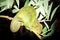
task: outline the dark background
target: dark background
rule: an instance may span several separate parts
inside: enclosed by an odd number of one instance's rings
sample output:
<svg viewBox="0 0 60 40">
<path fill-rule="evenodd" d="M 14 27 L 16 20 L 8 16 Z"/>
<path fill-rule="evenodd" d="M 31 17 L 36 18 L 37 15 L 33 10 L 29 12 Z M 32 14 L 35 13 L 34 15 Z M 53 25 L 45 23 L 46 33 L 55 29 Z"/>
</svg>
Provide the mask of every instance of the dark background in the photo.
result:
<svg viewBox="0 0 60 40">
<path fill-rule="evenodd" d="M 23 31 L 22 29 L 23 32 L 20 32 L 20 29 L 18 32 L 14 33 L 13 34 L 10 30 L 10 25 L 11 21 L 7 19 L 1 18 L 0 19 L 0 40 L 39 40 L 39 38 L 33 33 L 27 30 L 23 27 Z M 59 7 L 56 12 L 54 16 L 52 21 L 50 22 L 53 23 L 55 19 L 56 21 L 57 19 L 56 23 L 56 26 L 55 31 L 53 35 L 44 39 L 45 40 L 59 40 L 60 38 L 60 7 Z M 0 14 L 1 15 L 7 15 L 11 17 L 13 17 L 17 14 L 13 14 L 11 11 L 13 8 L 9 9 L 8 9 L 1 13 Z M 60 5 L 60 0 L 51 0 L 52 3 L 53 1 L 53 5 L 52 10 L 59 5 Z M 25 0 L 21 0 L 20 3 L 20 8 L 23 7 Z M 13 5 L 17 3 L 15 1 Z"/>
</svg>

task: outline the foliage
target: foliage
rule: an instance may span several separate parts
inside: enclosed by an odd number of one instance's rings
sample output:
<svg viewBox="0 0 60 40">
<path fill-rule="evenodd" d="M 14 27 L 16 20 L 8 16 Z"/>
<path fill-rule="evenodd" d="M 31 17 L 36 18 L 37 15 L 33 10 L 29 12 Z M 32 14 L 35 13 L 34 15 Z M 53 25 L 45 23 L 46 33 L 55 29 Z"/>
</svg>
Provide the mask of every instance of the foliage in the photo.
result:
<svg viewBox="0 0 60 40">
<path fill-rule="evenodd" d="M 49 34 L 46 35 L 45 33 L 49 32 L 48 30 L 50 30 L 52 27 L 54 27 L 54 26 L 51 26 L 51 28 L 49 29 L 49 27 L 48 24 L 46 23 L 46 21 L 51 21 L 53 19 L 53 17 L 57 9 L 60 7 L 60 5 L 57 6 L 52 12 L 51 14 L 51 9 L 52 9 L 53 2 L 51 2 L 51 4 L 49 5 L 49 2 L 50 0 L 30 0 L 29 4 L 28 4 L 28 6 L 31 6 L 32 5 L 33 7 L 36 8 L 36 14 L 37 14 L 38 19 L 40 22 L 44 22 L 45 25 L 47 25 L 43 28 L 43 30 L 42 30 L 42 34 L 45 34 L 46 36 L 45 37 L 46 37 L 51 34 L 50 33 L 52 34 L 52 32 L 50 32 Z M 54 29 L 51 30 L 51 31 L 53 31 Z M 54 25 L 52 24 L 52 25 Z M 40 15 L 39 14 L 40 14 Z M 39 17 L 38 17 L 39 16 Z M 44 18 L 44 19 L 43 18 Z M 43 20 L 42 19 L 43 19 Z"/>
<path fill-rule="evenodd" d="M 0 9 L 1 7 L 0 13 L 8 9 L 12 8 L 14 1 L 15 0 L 0 0 Z M 18 8 L 15 4 L 14 7 L 15 9 L 12 10 L 13 13 L 17 12 L 19 9 L 19 0 L 16 0 L 16 2 L 18 6 Z"/>
<path fill-rule="evenodd" d="M 7 9 L 11 8 L 14 2 L 14 0 L 0 0 L 0 8 L 1 8 L 0 12 L 2 12 Z"/>
<path fill-rule="evenodd" d="M 28 6 L 32 6 L 30 5 L 35 6 L 33 7 L 37 9 L 36 10 L 37 14 L 36 12 L 38 18 L 38 16 L 40 17 L 38 19 L 41 23 L 42 19 L 43 18 L 45 17 L 44 21 L 45 20 L 46 22 L 46 18 L 49 22 L 49 20 L 53 20 L 52 19 L 56 11 L 59 7 L 60 5 L 57 6 L 52 12 L 52 14 L 51 11 L 53 3 L 52 1 L 50 5 L 49 6 L 49 2 L 51 0 L 30 0 L 29 4 L 28 5 Z M 51 16 L 49 15 L 51 14 Z M 39 14 L 40 14 L 41 15 L 39 15 Z M 50 19 L 49 18 L 50 16 Z"/>
</svg>

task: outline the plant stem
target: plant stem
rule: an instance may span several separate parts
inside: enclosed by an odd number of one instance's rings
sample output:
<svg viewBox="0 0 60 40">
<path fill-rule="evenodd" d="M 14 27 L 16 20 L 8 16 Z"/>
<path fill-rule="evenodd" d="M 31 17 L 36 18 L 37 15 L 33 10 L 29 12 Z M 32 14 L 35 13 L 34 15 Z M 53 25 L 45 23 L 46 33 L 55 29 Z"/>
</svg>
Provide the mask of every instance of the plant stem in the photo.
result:
<svg viewBox="0 0 60 40">
<path fill-rule="evenodd" d="M 14 18 L 4 15 L 0 15 L 0 18 L 5 18 L 11 20 Z"/>
</svg>

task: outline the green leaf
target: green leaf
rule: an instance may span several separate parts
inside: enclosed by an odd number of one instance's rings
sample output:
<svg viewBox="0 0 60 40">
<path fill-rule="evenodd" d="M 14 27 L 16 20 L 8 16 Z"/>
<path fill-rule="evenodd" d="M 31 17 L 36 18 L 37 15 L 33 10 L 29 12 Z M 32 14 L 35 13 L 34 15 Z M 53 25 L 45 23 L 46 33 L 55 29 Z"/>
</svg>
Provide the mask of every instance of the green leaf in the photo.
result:
<svg viewBox="0 0 60 40">
<path fill-rule="evenodd" d="M 13 8 L 12 12 L 15 13 L 19 11 L 20 10 L 14 9 Z"/>
<path fill-rule="evenodd" d="M 1 12 L 7 9 L 11 8 L 14 2 L 14 0 L 2 0 L 2 1 L 0 0 L 0 7 L 1 7 L 1 9 L 0 12 Z M 5 7 L 2 9 L 3 6 Z M 1 10 L 3 10 L 1 11 Z"/>
<path fill-rule="evenodd" d="M 57 20 L 56 19 L 52 25 L 51 24 L 51 29 L 54 30 L 55 29 L 55 25 Z"/>
<path fill-rule="evenodd" d="M 25 4 L 24 5 L 24 6 L 28 6 L 29 2 L 29 0 L 26 0 Z"/>
<path fill-rule="evenodd" d="M 53 3 L 53 1 L 49 6 L 48 15 L 48 20 L 49 18 L 51 11 Z"/>
<path fill-rule="evenodd" d="M 0 6 L 1 8 L 4 4 L 5 5 L 6 0 L 0 0 Z"/>
<path fill-rule="evenodd" d="M 0 0 L 0 2 L 3 2 L 7 0 L 5 0 Z"/>
<path fill-rule="evenodd" d="M 5 6 L 6 6 L 6 1 L 2 1 L 4 2 L 0 2 L 0 7 Z"/>
<path fill-rule="evenodd" d="M 44 6 L 43 8 L 42 4 L 39 9 L 39 10 L 41 13 L 41 15 L 42 13 L 45 18 L 45 15 Z"/>
<path fill-rule="evenodd" d="M 49 0 L 48 2 L 48 0 L 44 0 L 44 8 L 46 13 L 47 13 L 48 5 Z"/>
<path fill-rule="evenodd" d="M 16 2 L 18 6 L 19 9 L 19 2 L 20 4 L 19 0 L 16 0 Z"/>
<path fill-rule="evenodd" d="M 13 13 L 15 13 L 19 11 L 19 9 L 15 4 L 14 7 L 15 9 L 12 10 Z"/>
<path fill-rule="evenodd" d="M 43 33 L 47 32 L 47 27 L 44 27 L 42 31 Z"/>
<path fill-rule="evenodd" d="M 5 7 L 1 7 L 2 10 L 0 10 L 0 13 L 7 9 L 7 7 L 3 6 Z"/>
<path fill-rule="evenodd" d="M 53 17 L 56 11 L 60 6 L 59 4 L 53 11 L 51 15 L 50 21 L 51 20 L 52 20 Z"/>
<path fill-rule="evenodd" d="M 51 26 L 50 31 L 52 31 L 47 34 L 44 34 L 42 38 L 43 38 L 43 39 L 47 37 L 52 36 L 55 30 L 55 25 L 57 20 L 55 20 L 53 24 Z"/>
</svg>

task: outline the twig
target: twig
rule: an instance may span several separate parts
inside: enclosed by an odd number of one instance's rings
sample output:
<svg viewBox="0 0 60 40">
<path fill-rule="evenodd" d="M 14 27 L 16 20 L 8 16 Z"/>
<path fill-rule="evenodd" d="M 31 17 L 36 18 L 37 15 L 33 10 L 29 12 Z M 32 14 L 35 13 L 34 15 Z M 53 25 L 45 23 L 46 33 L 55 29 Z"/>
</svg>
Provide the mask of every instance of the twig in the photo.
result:
<svg viewBox="0 0 60 40">
<path fill-rule="evenodd" d="M 11 20 L 14 18 L 4 15 L 0 15 L 0 18 L 5 18 Z"/>
<path fill-rule="evenodd" d="M 49 31 L 49 27 L 48 24 L 44 21 L 44 23 L 46 26 Z"/>
<path fill-rule="evenodd" d="M 46 26 L 49 31 L 49 27 L 47 23 L 45 22 L 48 21 L 52 21 L 50 20 L 43 20 L 40 22 L 44 22 L 44 23 Z"/>
</svg>

